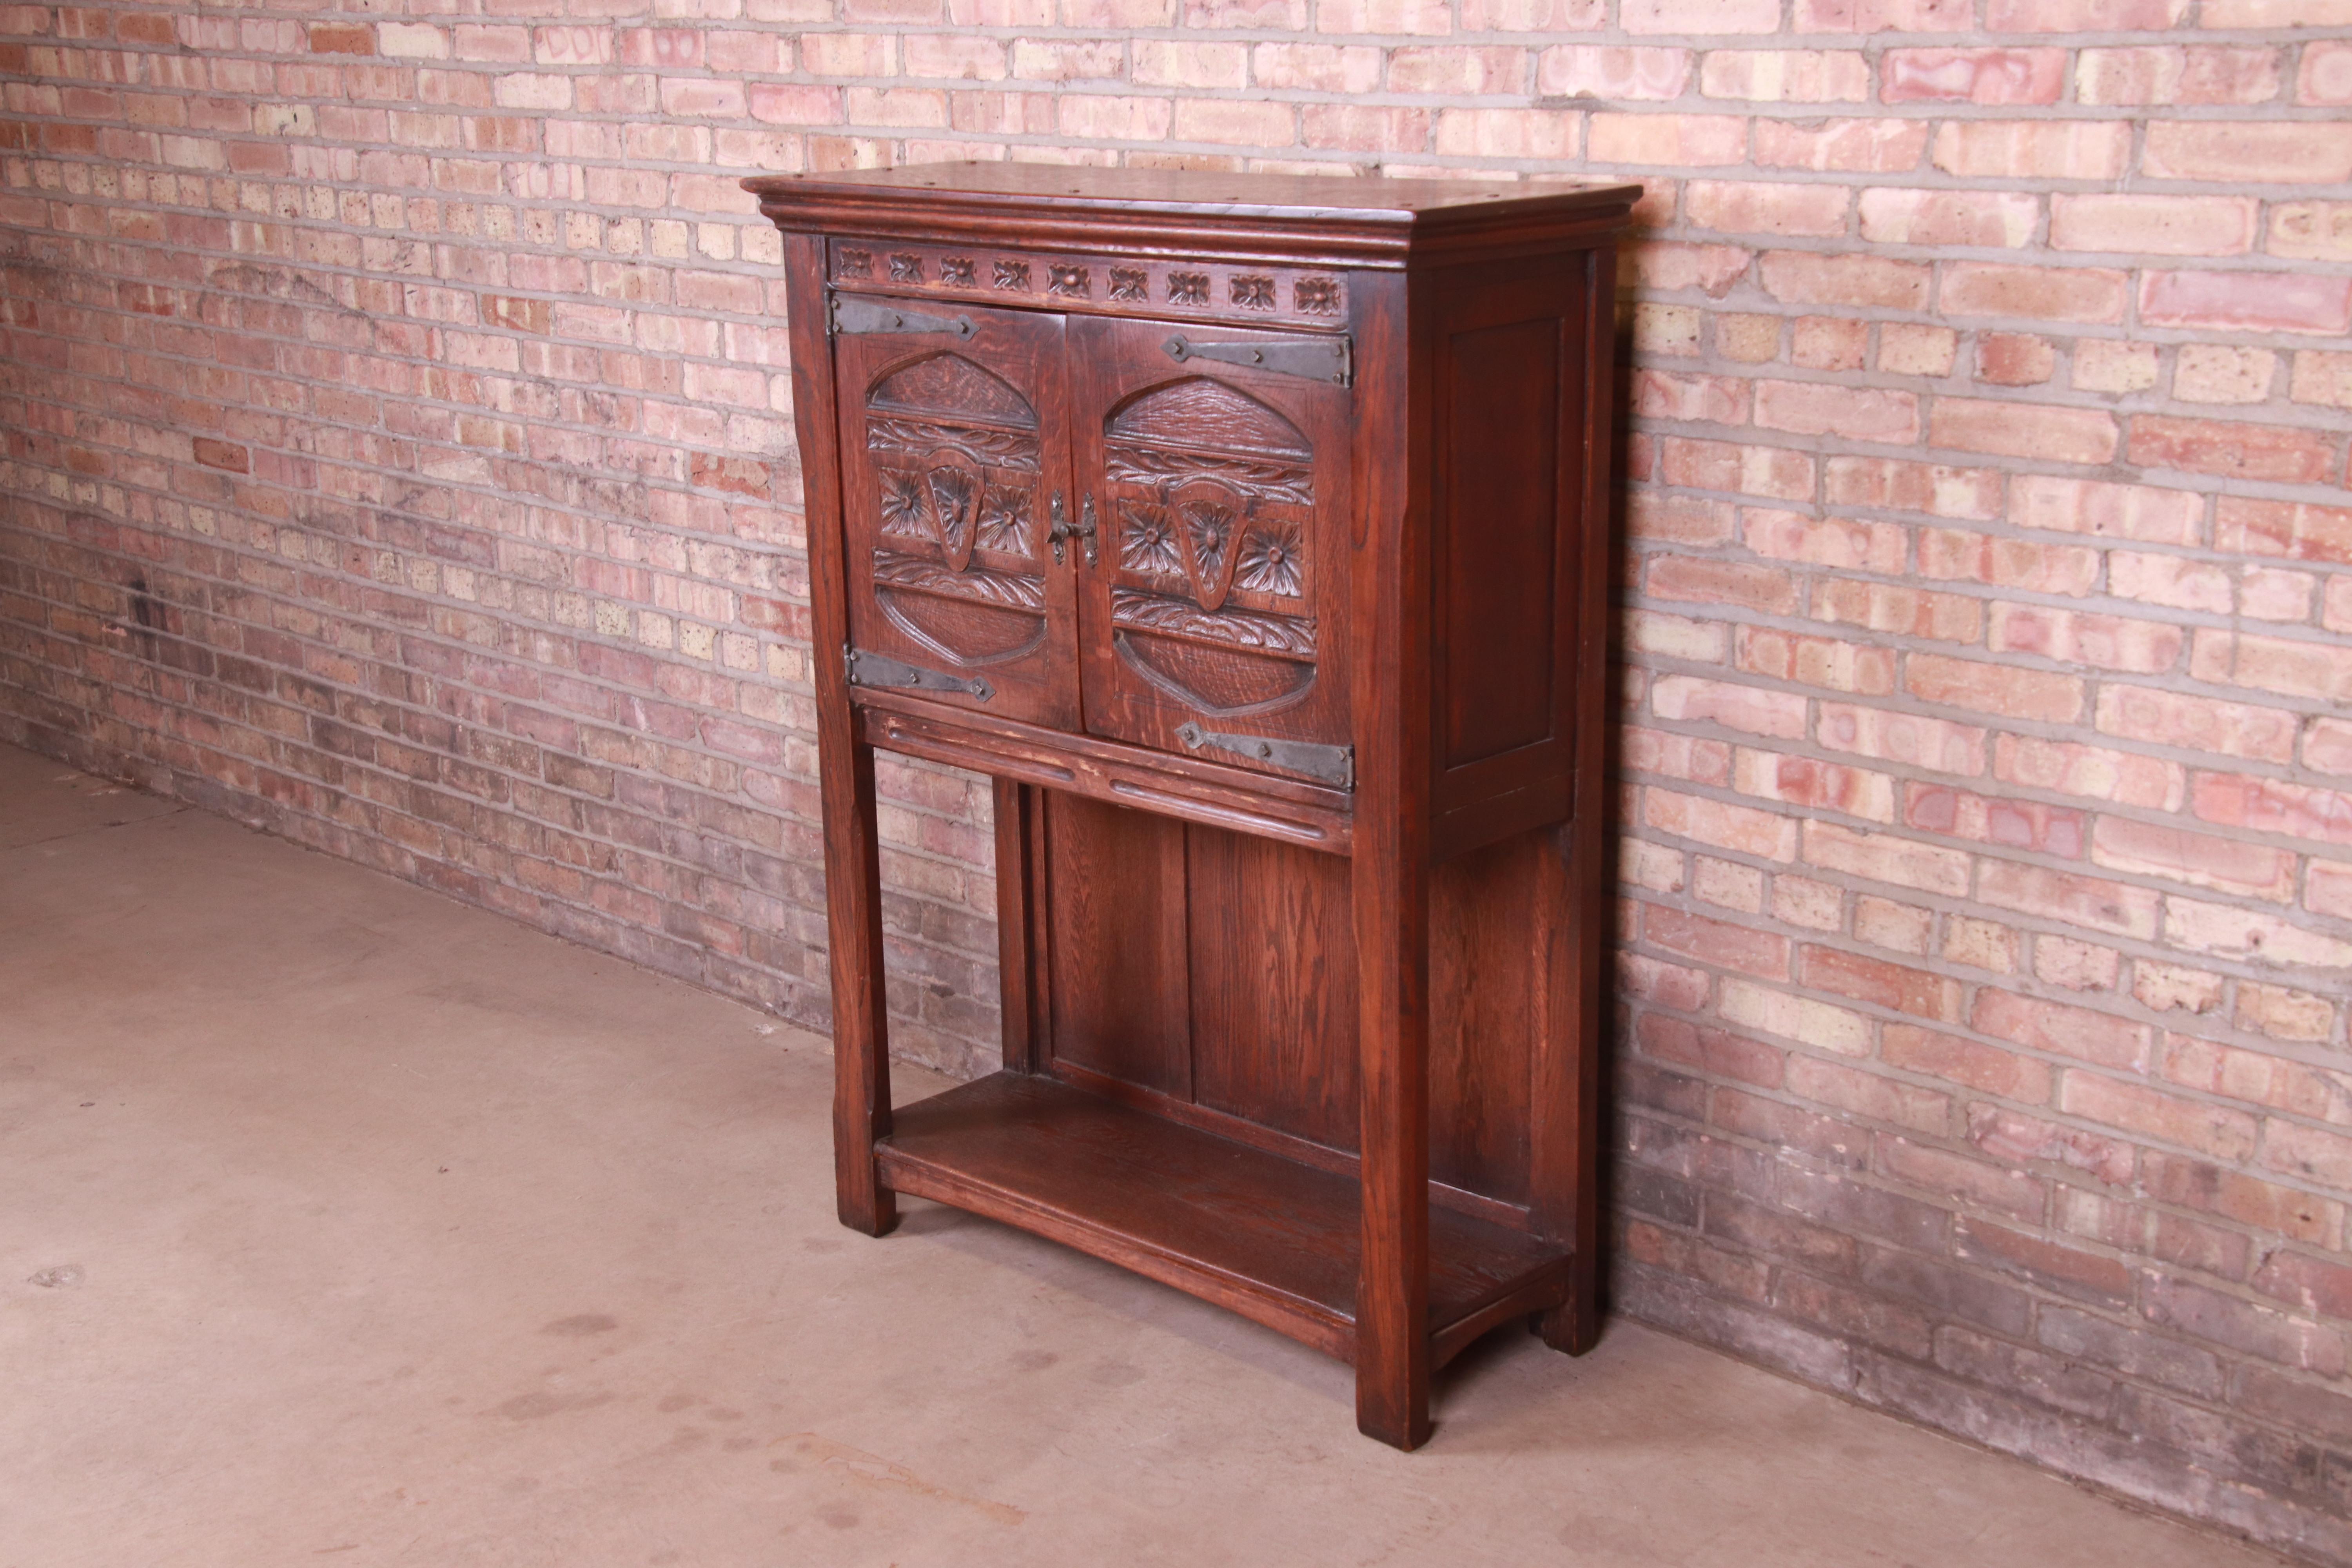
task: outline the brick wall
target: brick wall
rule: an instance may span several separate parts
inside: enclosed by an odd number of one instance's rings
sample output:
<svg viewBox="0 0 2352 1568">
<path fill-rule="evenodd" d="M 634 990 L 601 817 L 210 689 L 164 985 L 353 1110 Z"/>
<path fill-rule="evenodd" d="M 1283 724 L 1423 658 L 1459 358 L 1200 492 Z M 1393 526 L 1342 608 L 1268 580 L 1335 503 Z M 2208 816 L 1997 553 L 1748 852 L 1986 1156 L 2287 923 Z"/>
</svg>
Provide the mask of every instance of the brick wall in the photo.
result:
<svg viewBox="0 0 2352 1568">
<path fill-rule="evenodd" d="M 1637 1315 L 2060 1469 L 2336 1563 L 2352 1563 L 2352 1401 L 2346 1389 L 2352 1122 L 2345 997 L 2352 969 L 2352 0 L 393 0 L 341 11 L 287 5 L 1 8 L 0 735 L 185 796 L 817 1025 L 824 1016 L 797 492 L 773 237 L 732 184 L 742 172 L 968 155 L 1349 170 L 1594 172 L 1649 184 L 1630 278 L 1622 1299 Z M 953 1068 L 982 1060 L 995 1023 L 985 792 L 961 774 L 898 767 L 884 780 L 900 1046 Z"/>
</svg>

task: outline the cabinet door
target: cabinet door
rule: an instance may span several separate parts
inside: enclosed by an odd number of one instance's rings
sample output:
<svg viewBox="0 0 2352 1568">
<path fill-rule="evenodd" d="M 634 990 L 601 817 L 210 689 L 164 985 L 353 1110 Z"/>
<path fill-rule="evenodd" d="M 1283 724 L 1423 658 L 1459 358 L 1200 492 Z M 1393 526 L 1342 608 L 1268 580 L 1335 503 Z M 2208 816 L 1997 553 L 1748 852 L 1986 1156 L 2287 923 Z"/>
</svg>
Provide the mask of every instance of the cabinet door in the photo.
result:
<svg viewBox="0 0 2352 1568">
<path fill-rule="evenodd" d="M 957 312 L 973 330 L 905 331 L 932 321 L 952 321 L 937 300 L 906 301 L 902 325 L 866 331 L 900 303 L 844 299 L 835 345 L 844 484 L 843 521 L 852 647 L 950 681 L 922 680 L 913 688 L 945 703 L 1068 729 L 1078 721 L 1073 574 L 1054 564 L 1050 532 L 1055 506 L 1069 504 L 1064 319 L 1055 314 L 965 308 Z M 912 678 L 862 660 L 852 680 L 888 685 Z"/>
<path fill-rule="evenodd" d="M 1349 391 L 1333 380 L 1227 363 L 1192 351 L 1242 352 L 1249 345 L 1339 348 L 1338 339 L 1211 325 L 1084 318 L 1071 321 L 1072 428 L 1082 528 L 1094 524 L 1099 558 L 1080 574 L 1080 644 L 1087 728 L 1095 734 L 1325 783 L 1341 783 L 1349 735 L 1345 655 L 1349 460 Z M 1250 746 L 1256 740 L 1299 743 L 1261 757 Z"/>
</svg>

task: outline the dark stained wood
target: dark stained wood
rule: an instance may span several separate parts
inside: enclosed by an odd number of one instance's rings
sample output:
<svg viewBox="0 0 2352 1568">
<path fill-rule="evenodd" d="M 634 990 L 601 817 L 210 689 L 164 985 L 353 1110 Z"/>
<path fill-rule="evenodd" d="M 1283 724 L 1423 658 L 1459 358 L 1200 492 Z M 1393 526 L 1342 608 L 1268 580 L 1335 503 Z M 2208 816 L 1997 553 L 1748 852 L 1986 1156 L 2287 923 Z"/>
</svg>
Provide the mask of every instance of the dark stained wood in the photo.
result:
<svg viewBox="0 0 2352 1568">
<path fill-rule="evenodd" d="M 992 683 L 992 696 L 940 695 L 939 700 L 1017 720 L 1068 728 L 1078 715 L 1076 605 L 1070 574 L 1054 569 L 1048 534 L 1054 497 L 1067 492 L 1067 379 L 1060 315 L 971 307 L 960 313 L 976 328 L 969 341 L 949 331 L 843 335 L 835 341 L 835 394 L 839 402 L 842 507 L 849 638 L 862 651 Z"/>
<path fill-rule="evenodd" d="M 837 527 L 811 527 L 809 546 L 821 800 L 826 826 L 824 847 L 829 960 L 836 1071 L 834 1122 L 838 1210 L 844 1225 L 878 1237 L 896 1225 L 895 1199 L 877 1173 L 872 1147 L 892 1129 L 873 750 L 856 735 L 843 658 L 848 621 L 843 540 Z M 802 418 L 804 491 L 812 518 L 839 518 L 840 479 L 835 448 L 824 436 L 835 427 L 834 387 L 823 325 L 821 246 L 813 237 L 786 235 L 784 254 L 793 339 L 794 400 Z"/>
<path fill-rule="evenodd" d="M 1539 1320 L 1547 1343 L 1580 1355 L 1597 1343 L 1605 1300 L 1604 1212 L 1607 1163 L 1601 1157 L 1607 1113 L 1603 1054 L 1609 1013 L 1605 992 L 1615 908 L 1608 828 L 1612 695 L 1608 612 L 1614 555 L 1608 525 L 1615 253 L 1601 247 L 1585 254 L 1588 355 L 1582 436 L 1583 527 L 1578 542 L 1581 565 L 1574 795 L 1558 860 L 1547 859 L 1542 897 L 1559 918 L 1548 986 L 1541 1068 L 1534 1088 L 1537 1112 L 1534 1219 L 1539 1231 L 1577 1248 L 1568 1302 Z"/>
<path fill-rule="evenodd" d="M 1100 561 L 1081 574 L 1081 670 L 1087 728 L 1093 733 L 1183 754 L 1178 729 L 1190 722 L 1220 733 L 1349 745 L 1348 582 L 1350 460 L 1349 388 L 1263 369 L 1171 356 L 1165 346 L 1184 323 L 1076 319 L 1070 327 L 1074 366 L 1072 437 L 1081 502 L 1099 516 Z M 1221 343 L 1278 346 L 1295 334 L 1195 328 Z M 1244 760 L 1243 765 L 1280 773 L 1279 764 Z M 1231 763 L 1232 751 L 1205 753 Z"/>
<path fill-rule="evenodd" d="M 1033 938 L 1036 929 L 1035 889 L 1041 875 L 1043 794 L 1034 787 L 1001 777 L 992 781 L 994 858 L 998 880 L 999 938 L 1003 1057 L 1006 1070 L 1036 1071 L 1046 1023 L 1041 1011 L 1050 981 L 1042 969 L 1042 954 Z"/>
<path fill-rule="evenodd" d="M 1297 843 L 1326 853 L 1346 854 L 1352 836 L 1351 797 L 1345 793 L 1288 778 L 1070 734 L 1058 734 L 972 711 L 949 711 L 928 700 L 897 691 L 858 692 L 861 734 L 875 744 L 947 763 L 1229 829 Z"/>
<path fill-rule="evenodd" d="M 1432 1177 L 1524 1208 L 1530 1203 L 1530 1077 L 1537 1060 L 1542 1013 L 1532 1004 L 1545 973 L 1538 961 L 1552 913 L 1542 905 L 1533 867 L 1539 835 L 1528 835 L 1477 850 L 1436 867 L 1432 878 L 1429 1077 Z"/>
<path fill-rule="evenodd" d="M 1271 841 L 1203 827 L 1187 831 L 1193 1031 L 1192 1097 L 1204 1107 L 1253 1120 L 1335 1150 L 1356 1148 L 1359 1091 L 1357 984 L 1348 863 Z"/>
<path fill-rule="evenodd" d="M 749 181 L 783 230 L 806 493 L 837 1051 L 835 1159 L 844 1222 L 879 1235 L 903 1189 L 1011 1221 L 1215 1300 L 1354 1363 L 1360 1428 L 1403 1449 L 1428 1439 L 1431 1373 L 1480 1334 L 1517 1317 L 1570 1352 L 1593 1343 L 1604 1299 L 1601 1036 L 1607 950 L 1612 245 L 1635 189 L 1524 182 L 1386 182 L 963 163 Z M 994 783 L 1005 1073 L 893 1114 L 887 1099 L 874 746 L 985 772 Z M 990 692 L 845 685 L 842 647 L 993 684 Z M 829 300 L 855 325 L 961 318 L 971 329 L 829 332 Z M 1258 361 L 1170 353 L 1177 333 Z M 1204 748 L 1191 725 L 1250 743 Z"/>
<path fill-rule="evenodd" d="M 1344 1361 L 1359 1353 L 1359 1196 L 1351 1181 L 1160 1119 L 1039 1077 L 1002 1072 L 900 1110 L 896 1131 L 878 1153 L 895 1187 L 1014 1224 L 1210 1300 Z M 1427 1303 L 1436 1331 L 1485 1317 L 1486 1326 L 1537 1309 L 1564 1290 L 1567 1259 L 1536 1237 L 1449 1213 L 1432 1226 Z"/>
<path fill-rule="evenodd" d="M 1428 810 L 1431 741 L 1426 468 L 1392 460 L 1431 426 L 1425 354 L 1409 352 L 1405 339 L 1428 328 L 1407 316 L 1407 279 L 1368 276 L 1353 295 L 1364 366 L 1358 402 L 1357 481 L 1364 525 L 1354 544 L 1351 680 L 1357 739 L 1357 828 L 1351 867 L 1352 919 L 1358 955 L 1360 1068 L 1359 1127 L 1362 1236 L 1356 1363 L 1359 1430 L 1408 1451 L 1428 1438 L 1431 1371 L 1427 1100 Z"/>
<path fill-rule="evenodd" d="M 1181 1099 L 1192 1099 L 1189 948 L 1186 938 L 1186 826 L 1180 821 L 1049 792 L 1045 814 L 1047 826 L 1045 906 L 1052 1058 Z"/>
<path fill-rule="evenodd" d="M 1442 858 L 1566 816 L 1573 771 L 1582 528 L 1586 504 L 1589 317 L 1581 252 L 1452 267 L 1439 274 L 1433 380 L 1441 437 L 1433 455 L 1435 698 L 1444 723 L 1435 763 L 1433 841 Z"/>
<path fill-rule="evenodd" d="M 743 181 L 779 227 L 906 240 L 942 238 L 1031 248 L 1291 260 L 1332 266 L 1399 267 L 1417 256 L 1538 246 L 1559 248 L 1608 242 L 1640 194 L 1638 185 L 1554 181 L 1341 179 L 1270 174 L 1238 176 L 1185 170 L 1075 168 L 1015 162 L 922 164 L 890 170 L 803 172 Z"/>
</svg>

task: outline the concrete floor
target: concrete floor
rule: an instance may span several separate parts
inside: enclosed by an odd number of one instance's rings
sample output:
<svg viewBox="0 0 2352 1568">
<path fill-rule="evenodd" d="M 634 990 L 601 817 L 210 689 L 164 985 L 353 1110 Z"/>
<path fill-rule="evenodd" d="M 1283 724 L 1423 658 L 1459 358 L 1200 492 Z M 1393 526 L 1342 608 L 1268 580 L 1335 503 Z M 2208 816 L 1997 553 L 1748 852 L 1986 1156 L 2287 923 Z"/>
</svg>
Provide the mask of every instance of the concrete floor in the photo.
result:
<svg viewBox="0 0 2352 1568">
<path fill-rule="evenodd" d="M 1410 1458 L 1357 1437 L 1346 1371 L 1263 1330 L 1045 1243 L 927 1204 L 879 1243 L 832 1220 L 824 1045 L 756 1013 L 415 889 L 0 746 L 0 1568 L 364 1565 L 801 1565 L 1468 1564 L 2246 1568 L 2276 1561 L 1626 1323 L 1580 1362 L 1512 1332 L 1490 1339 L 1443 1388 L 1438 1438 Z"/>
</svg>

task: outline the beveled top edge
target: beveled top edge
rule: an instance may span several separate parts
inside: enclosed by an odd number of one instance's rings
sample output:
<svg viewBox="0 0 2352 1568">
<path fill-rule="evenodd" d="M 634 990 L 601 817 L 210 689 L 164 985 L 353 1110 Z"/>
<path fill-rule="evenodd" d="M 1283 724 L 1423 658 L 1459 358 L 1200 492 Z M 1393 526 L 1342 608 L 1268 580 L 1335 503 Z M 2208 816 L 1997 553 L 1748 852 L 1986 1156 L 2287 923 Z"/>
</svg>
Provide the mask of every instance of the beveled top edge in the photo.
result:
<svg viewBox="0 0 2352 1568">
<path fill-rule="evenodd" d="M 1643 194 L 1640 184 L 1602 181 L 1387 178 L 1118 168 L 1005 162 L 970 161 L 908 165 L 893 169 L 795 173 L 746 178 L 742 187 L 762 198 L 763 210 L 780 219 L 793 207 L 893 206 L 900 202 L 1042 210 L 1087 208 L 1134 216 L 1281 224 L 1328 221 L 1407 228 L 1431 221 L 1591 217 L 1628 207 Z"/>
</svg>

